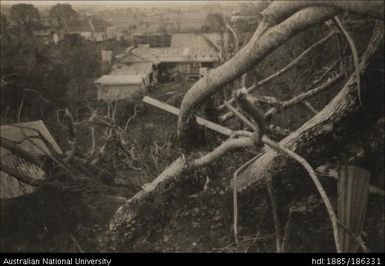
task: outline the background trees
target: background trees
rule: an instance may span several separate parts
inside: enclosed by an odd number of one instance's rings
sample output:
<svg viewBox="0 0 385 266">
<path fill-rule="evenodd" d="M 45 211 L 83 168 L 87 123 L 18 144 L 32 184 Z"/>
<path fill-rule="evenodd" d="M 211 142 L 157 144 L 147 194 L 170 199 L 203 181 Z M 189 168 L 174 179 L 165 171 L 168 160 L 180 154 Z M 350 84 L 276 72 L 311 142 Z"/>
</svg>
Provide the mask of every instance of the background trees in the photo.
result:
<svg viewBox="0 0 385 266">
<path fill-rule="evenodd" d="M 214 12 L 216 13 L 211 13 L 206 16 L 205 20 L 205 24 L 206 25 L 202 26 L 202 31 L 207 32 L 223 32 L 225 29 L 224 15 L 221 13 L 220 13 Z"/>
<path fill-rule="evenodd" d="M 97 43 L 87 42 L 77 35 L 68 35 L 57 45 L 45 45 L 40 38 L 32 35 L 33 26 L 39 21 L 39 10 L 32 5 L 28 4 L 16 4 L 11 7 L 10 18 L 13 25 L 9 24 L 5 15 L 1 15 L 1 85 L 0 83 L 2 121 L 10 123 L 20 121 L 24 121 L 47 118 L 52 110 L 68 105 L 75 106 L 78 101 L 84 100 L 92 94 L 94 79 L 100 75 L 100 52 L 103 46 Z M 78 13 L 68 4 L 57 4 L 50 10 L 50 16 L 59 27 L 64 27 L 69 22 L 77 17 Z M 27 30 L 29 34 L 24 34 Z"/>
<path fill-rule="evenodd" d="M 33 25 L 39 22 L 40 18 L 39 10 L 36 8 L 31 4 L 16 4 L 11 7 L 10 14 L 10 19 L 19 26 L 22 27 L 25 33 L 30 36 L 32 35 L 32 29 Z"/>
<path fill-rule="evenodd" d="M 79 17 L 79 13 L 75 11 L 70 4 L 56 4 L 51 8 L 49 12 L 49 16 L 51 23 L 59 28 L 67 27 L 69 23 L 70 22 L 75 19 Z"/>
</svg>

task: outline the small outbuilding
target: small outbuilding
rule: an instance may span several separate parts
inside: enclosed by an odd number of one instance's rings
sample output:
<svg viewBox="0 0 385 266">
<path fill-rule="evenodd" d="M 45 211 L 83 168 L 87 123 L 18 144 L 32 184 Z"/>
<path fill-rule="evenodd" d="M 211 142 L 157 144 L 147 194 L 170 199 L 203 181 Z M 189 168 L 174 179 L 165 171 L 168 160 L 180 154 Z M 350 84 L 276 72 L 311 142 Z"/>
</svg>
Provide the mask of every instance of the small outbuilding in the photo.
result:
<svg viewBox="0 0 385 266">
<path fill-rule="evenodd" d="M 116 100 L 131 99 L 145 93 L 148 86 L 150 86 L 156 83 L 156 73 L 154 73 L 153 64 L 151 63 L 136 63 L 128 64 L 118 63 L 113 66 L 111 71 L 108 75 L 104 75 L 95 81 L 97 85 L 97 100 Z"/>
</svg>

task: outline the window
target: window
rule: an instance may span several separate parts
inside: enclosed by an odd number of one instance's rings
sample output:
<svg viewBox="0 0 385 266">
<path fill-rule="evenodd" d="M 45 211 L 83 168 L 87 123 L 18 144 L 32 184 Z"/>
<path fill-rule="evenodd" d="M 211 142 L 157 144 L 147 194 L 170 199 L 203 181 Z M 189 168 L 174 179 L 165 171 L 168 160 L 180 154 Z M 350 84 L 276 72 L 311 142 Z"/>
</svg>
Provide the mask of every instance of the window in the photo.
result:
<svg viewBox="0 0 385 266">
<path fill-rule="evenodd" d="M 201 65 L 201 67 L 213 68 L 214 65 L 213 62 L 202 62 Z"/>
</svg>

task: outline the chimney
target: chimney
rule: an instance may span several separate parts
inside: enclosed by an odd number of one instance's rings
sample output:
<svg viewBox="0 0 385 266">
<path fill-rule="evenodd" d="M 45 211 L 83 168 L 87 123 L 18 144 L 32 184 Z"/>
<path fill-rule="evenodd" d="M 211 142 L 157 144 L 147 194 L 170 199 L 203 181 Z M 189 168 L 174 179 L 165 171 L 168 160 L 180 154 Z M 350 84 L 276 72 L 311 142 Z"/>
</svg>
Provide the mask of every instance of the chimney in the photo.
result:
<svg viewBox="0 0 385 266">
<path fill-rule="evenodd" d="M 102 50 L 101 53 L 101 70 L 102 74 L 108 74 L 110 72 L 112 64 L 113 55 L 112 51 L 108 51 Z"/>
</svg>

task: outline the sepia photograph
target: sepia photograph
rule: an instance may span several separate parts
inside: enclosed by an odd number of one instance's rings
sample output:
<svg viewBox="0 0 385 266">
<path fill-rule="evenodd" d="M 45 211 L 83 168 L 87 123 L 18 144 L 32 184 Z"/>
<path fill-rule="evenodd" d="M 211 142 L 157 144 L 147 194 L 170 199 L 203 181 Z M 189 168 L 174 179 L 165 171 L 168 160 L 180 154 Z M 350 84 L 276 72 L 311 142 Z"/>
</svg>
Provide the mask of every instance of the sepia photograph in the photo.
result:
<svg viewBox="0 0 385 266">
<path fill-rule="evenodd" d="M 200 1 L 67 1 L 1 0 L 0 163 L 0 253 L 8 253 L 227 253 L 330 253 L 384 253 L 385 198 L 384 179 L 384 0 L 320 0 Z M 111 265 L 108 257 L 42 258 L 8 256 L 1 260 L 2 265 Z M 312 260 L 310 265 L 384 265 L 381 258 L 367 256 L 368 261 L 358 263 L 350 258 Z"/>
</svg>

